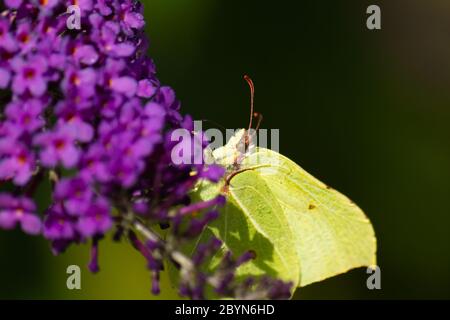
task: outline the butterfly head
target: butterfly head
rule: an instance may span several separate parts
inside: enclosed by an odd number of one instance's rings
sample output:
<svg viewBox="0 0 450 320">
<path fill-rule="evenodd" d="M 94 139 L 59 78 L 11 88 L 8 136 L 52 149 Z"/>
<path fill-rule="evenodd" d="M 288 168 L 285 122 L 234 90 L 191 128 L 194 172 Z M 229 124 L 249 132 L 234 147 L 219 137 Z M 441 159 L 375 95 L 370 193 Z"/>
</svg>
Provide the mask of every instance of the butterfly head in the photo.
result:
<svg viewBox="0 0 450 320">
<path fill-rule="evenodd" d="M 255 150 L 256 132 L 259 128 L 263 116 L 259 113 L 254 112 L 254 93 L 255 91 L 253 82 L 249 76 L 245 75 L 244 80 L 249 84 L 251 96 L 250 111 L 250 117 L 248 129 L 239 129 L 230 139 L 225 146 L 218 148 L 211 153 L 215 163 L 224 166 L 229 174 L 242 169 L 241 164 L 245 157 Z M 252 128 L 254 119 L 258 121 L 255 129 Z"/>
</svg>

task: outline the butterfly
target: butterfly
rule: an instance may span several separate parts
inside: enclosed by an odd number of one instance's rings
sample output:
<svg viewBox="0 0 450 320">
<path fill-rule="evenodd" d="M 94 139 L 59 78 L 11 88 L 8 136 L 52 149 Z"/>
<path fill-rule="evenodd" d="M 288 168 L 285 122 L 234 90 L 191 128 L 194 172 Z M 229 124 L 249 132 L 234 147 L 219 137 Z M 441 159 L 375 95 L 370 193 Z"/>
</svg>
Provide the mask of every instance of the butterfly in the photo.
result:
<svg viewBox="0 0 450 320">
<path fill-rule="evenodd" d="M 224 167 L 227 173 L 222 182 L 218 184 L 203 182 L 196 188 L 195 196 L 202 200 L 209 200 L 221 193 L 227 197 L 227 204 L 223 209 L 219 219 L 209 225 L 198 239 L 198 243 L 212 235 L 222 240 L 226 248 L 239 254 L 251 248 L 256 254 L 256 258 L 250 263 L 241 267 L 240 274 L 269 275 L 293 282 L 297 288 L 340 274 L 357 267 L 376 265 L 376 239 L 374 230 L 369 220 L 358 206 L 345 196 L 315 178 L 291 160 L 275 151 L 256 146 L 251 132 L 252 122 L 255 116 L 259 119 L 257 129 L 263 117 L 253 111 L 254 95 L 254 85 L 250 77 L 244 76 L 251 89 L 251 112 L 249 129 L 238 130 L 225 146 L 205 152 L 205 157 Z"/>
</svg>

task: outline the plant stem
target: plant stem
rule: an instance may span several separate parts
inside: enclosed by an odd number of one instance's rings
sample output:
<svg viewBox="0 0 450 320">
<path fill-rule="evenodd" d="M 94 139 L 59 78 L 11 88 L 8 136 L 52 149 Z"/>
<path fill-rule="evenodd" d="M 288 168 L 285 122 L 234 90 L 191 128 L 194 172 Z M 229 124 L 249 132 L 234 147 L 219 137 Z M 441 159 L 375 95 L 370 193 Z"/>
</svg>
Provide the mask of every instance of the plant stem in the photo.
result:
<svg viewBox="0 0 450 320">
<path fill-rule="evenodd" d="M 180 252 L 175 250 L 171 250 L 169 245 L 158 235 L 145 226 L 141 221 L 135 220 L 133 223 L 133 225 L 137 231 L 141 233 L 146 239 L 161 244 L 164 249 L 165 253 L 169 255 L 173 260 L 183 267 L 190 270 L 194 270 L 196 268 L 192 262 L 187 256 Z"/>
<path fill-rule="evenodd" d="M 150 229 L 141 222 L 137 220 L 133 220 L 133 225 L 136 230 L 137 231 L 148 240 L 159 243 L 162 246 L 164 253 L 180 266 L 181 272 L 190 275 L 197 273 L 196 267 L 190 258 L 183 253 L 177 250 L 171 245 Z M 208 276 L 206 280 L 211 285 L 214 287 L 218 287 L 220 284 L 220 279 L 216 277 L 212 277 Z"/>
</svg>

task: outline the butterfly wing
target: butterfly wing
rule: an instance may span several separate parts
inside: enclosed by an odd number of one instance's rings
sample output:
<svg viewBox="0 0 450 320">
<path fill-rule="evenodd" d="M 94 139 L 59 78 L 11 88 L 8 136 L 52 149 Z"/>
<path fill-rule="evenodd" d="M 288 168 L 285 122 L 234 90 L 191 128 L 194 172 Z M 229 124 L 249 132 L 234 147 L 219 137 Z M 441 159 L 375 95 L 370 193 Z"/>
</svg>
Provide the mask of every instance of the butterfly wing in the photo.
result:
<svg viewBox="0 0 450 320">
<path fill-rule="evenodd" d="M 295 239 L 295 244 L 301 267 L 301 278 L 300 287 L 346 272 L 351 269 L 363 266 L 371 266 L 376 264 L 376 239 L 372 225 L 361 209 L 344 195 L 322 183 L 286 157 L 268 149 L 258 148 L 256 152 L 245 159 L 243 165 L 256 168 L 254 170 L 261 179 L 265 181 L 273 197 L 282 209 L 290 226 Z"/>
<path fill-rule="evenodd" d="M 239 169 L 249 169 L 234 176 L 226 190 L 227 202 L 219 219 L 211 223 L 201 236 L 199 242 L 208 238 L 208 234 L 213 234 L 224 242 L 226 248 L 238 253 L 250 248 L 257 250 L 257 259 L 243 267 L 244 273 L 255 274 L 267 273 L 293 282 L 300 287 L 346 272 L 351 269 L 363 266 L 372 266 L 376 264 L 376 239 L 372 225 L 360 208 L 345 196 L 322 183 L 289 159 L 273 151 L 257 147 L 254 152 L 245 156 Z M 198 190 L 196 196 L 203 200 L 211 199 L 224 190 L 222 185 L 205 182 Z M 218 162 L 223 164 L 236 156 L 235 139 L 213 155 Z M 292 270 L 298 273 L 293 277 Z M 288 271 L 285 265 L 291 265 Z"/>
<path fill-rule="evenodd" d="M 240 267 L 237 273 L 237 277 L 246 275 L 259 276 L 270 276 L 282 279 L 286 281 L 292 281 L 295 288 L 300 282 L 300 264 L 295 247 L 294 238 L 282 208 L 277 203 L 265 181 L 259 177 L 256 172 L 249 171 L 244 174 L 235 176 L 227 194 L 227 203 L 221 210 L 219 218 L 211 222 L 203 231 L 196 243 L 205 243 L 212 235 L 222 240 L 223 244 L 223 250 L 231 250 L 237 257 L 250 249 L 256 254 L 256 258 Z M 222 189 L 221 185 L 204 182 L 199 188 L 194 196 L 202 200 L 208 200 L 215 197 Z M 212 259 L 211 268 L 217 267 L 223 255 L 219 254 Z M 186 252 L 190 255 L 195 252 L 195 247 L 186 248 Z"/>
</svg>

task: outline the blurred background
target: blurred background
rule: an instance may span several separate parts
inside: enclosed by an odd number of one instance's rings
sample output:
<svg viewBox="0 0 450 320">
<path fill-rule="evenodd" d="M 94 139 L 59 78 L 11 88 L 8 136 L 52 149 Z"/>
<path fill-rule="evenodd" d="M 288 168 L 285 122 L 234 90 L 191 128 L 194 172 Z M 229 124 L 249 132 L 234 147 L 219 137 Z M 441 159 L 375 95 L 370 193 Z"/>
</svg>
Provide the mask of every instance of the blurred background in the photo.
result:
<svg viewBox="0 0 450 320">
<path fill-rule="evenodd" d="M 256 85 L 256 109 L 264 114 L 263 128 L 280 128 L 280 151 L 318 178 L 347 195 L 362 207 L 373 223 L 378 239 L 378 260 L 381 270 L 381 290 L 366 289 L 367 270 L 359 269 L 298 290 L 295 297 L 301 299 L 450 299 L 450 2 L 446 0 L 413 0 L 277 1 L 145 0 L 147 28 L 152 44 L 150 53 L 156 62 L 162 82 L 173 87 L 181 100 L 183 110 L 198 119 L 210 119 L 228 128 L 245 127 L 248 120 L 248 87 L 242 79 L 243 74 L 250 74 Z M 17 232 L 0 232 L 0 298 L 53 299 L 161 299 L 178 297 L 164 277 L 162 295 L 150 297 L 150 280 L 142 258 L 125 244 L 102 243 L 100 260 L 102 271 L 96 275 L 90 275 L 86 268 L 89 252 L 88 246 L 73 247 L 63 256 L 53 257 L 45 240 L 29 237 Z M 82 265 L 82 291 L 66 290 L 66 267 L 72 264 Z M 366 7 L 377 3 L 382 9 L 382 30 L 371 31 L 366 28 Z"/>
</svg>

